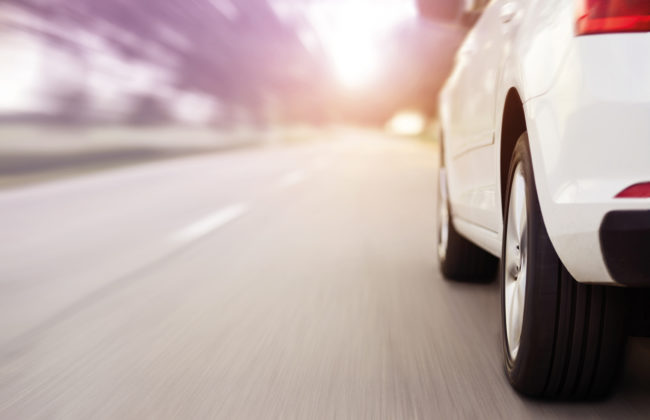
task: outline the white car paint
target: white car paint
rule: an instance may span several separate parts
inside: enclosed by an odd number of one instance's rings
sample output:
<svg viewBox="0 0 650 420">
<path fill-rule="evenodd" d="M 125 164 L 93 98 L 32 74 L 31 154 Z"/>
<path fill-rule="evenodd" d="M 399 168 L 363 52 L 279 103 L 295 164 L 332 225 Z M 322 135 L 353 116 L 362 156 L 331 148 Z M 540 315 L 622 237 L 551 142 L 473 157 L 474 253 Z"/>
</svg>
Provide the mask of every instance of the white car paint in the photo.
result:
<svg viewBox="0 0 650 420">
<path fill-rule="evenodd" d="M 451 208 L 455 226 L 460 233 L 496 256 L 501 256 L 502 217 L 500 158 L 503 111 L 508 92 L 515 89 L 523 102 L 537 188 L 542 214 L 551 240 L 562 262 L 577 281 L 587 283 L 615 283 L 605 266 L 599 244 L 599 228 L 605 214 L 613 210 L 650 209 L 650 199 L 616 199 L 614 195 L 633 184 L 650 181 L 650 33 L 624 33 L 575 36 L 575 0 L 493 0 L 489 4 L 459 50 L 455 66 L 440 95 L 440 116 Z"/>
</svg>

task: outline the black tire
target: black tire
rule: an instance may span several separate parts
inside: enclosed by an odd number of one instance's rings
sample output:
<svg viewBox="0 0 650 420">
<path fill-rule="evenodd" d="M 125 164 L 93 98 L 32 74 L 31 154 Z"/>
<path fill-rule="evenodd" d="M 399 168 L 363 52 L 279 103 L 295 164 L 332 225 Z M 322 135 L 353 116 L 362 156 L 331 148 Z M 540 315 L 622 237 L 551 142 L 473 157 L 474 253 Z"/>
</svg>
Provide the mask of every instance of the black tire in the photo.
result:
<svg viewBox="0 0 650 420">
<path fill-rule="evenodd" d="M 451 209 L 447 197 L 446 171 L 444 164 L 442 138 L 440 144 L 440 159 L 439 178 L 437 196 L 438 203 L 437 220 L 437 229 L 438 259 L 441 272 L 447 279 L 477 282 L 487 282 L 493 280 L 498 264 L 498 259 L 463 237 L 455 230 Z M 447 218 L 446 224 L 447 240 L 443 243 L 442 239 L 443 233 L 443 222 L 445 214 Z"/>
<path fill-rule="evenodd" d="M 607 395 L 615 381 L 622 360 L 625 341 L 625 290 L 613 287 L 595 286 L 577 283 L 563 266 L 551 243 L 541 215 L 526 132 L 517 140 L 510 166 L 505 204 L 503 242 L 500 275 L 502 310 L 503 342 L 506 375 L 514 388 L 524 394 L 539 397 L 571 399 L 599 398 Z M 518 349 L 514 358 L 510 355 L 506 326 L 506 299 L 505 295 L 506 267 L 506 230 L 515 169 L 519 163 L 525 182 L 525 194 L 527 229 L 525 266 L 525 293 L 522 325 Z"/>
</svg>

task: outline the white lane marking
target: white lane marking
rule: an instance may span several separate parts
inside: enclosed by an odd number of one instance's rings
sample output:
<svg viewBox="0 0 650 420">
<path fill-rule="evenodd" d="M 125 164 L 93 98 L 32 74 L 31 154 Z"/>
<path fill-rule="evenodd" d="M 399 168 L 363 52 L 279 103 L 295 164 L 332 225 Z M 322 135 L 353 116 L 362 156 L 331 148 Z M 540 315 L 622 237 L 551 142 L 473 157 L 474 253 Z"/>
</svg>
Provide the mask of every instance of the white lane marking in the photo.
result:
<svg viewBox="0 0 650 420">
<path fill-rule="evenodd" d="M 277 184 L 278 188 L 287 188 L 297 184 L 304 180 L 305 176 L 304 172 L 300 170 L 296 170 L 286 174 L 281 178 Z"/>
<path fill-rule="evenodd" d="M 248 206 L 243 203 L 238 203 L 221 209 L 176 232 L 172 237 L 176 241 L 186 242 L 194 240 L 205 235 L 226 224 L 240 216 L 248 210 Z"/>
</svg>

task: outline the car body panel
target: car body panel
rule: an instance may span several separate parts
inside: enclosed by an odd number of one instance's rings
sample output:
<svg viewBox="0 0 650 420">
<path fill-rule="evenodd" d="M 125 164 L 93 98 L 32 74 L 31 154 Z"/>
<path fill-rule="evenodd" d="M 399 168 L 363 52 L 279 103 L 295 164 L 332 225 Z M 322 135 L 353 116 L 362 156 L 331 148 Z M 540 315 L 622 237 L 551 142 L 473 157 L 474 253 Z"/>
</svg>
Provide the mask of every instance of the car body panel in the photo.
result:
<svg viewBox="0 0 650 420">
<path fill-rule="evenodd" d="M 650 54 L 639 54 L 640 50 L 650 52 L 650 33 L 632 33 L 578 37 L 572 41 L 570 51 L 553 87 L 546 93 L 525 103 L 526 114 L 535 117 L 527 119 L 534 168 L 542 213 L 552 242 L 568 271 L 579 281 L 593 283 L 614 283 L 605 267 L 598 239 L 599 228 L 606 213 L 616 210 L 640 210 L 650 208 L 650 199 L 621 199 L 614 196 L 630 185 L 650 180 Z"/>
<path fill-rule="evenodd" d="M 460 49 L 456 66 L 440 94 L 440 116 L 448 175 L 450 204 L 459 232 L 496 256 L 501 253 L 502 213 L 500 158 L 503 112 L 508 92 L 515 90 L 523 103 L 541 211 L 551 240 L 561 260 L 577 281 L 587 283 L 616 284 L 605 267 L 598 239 L 598 229 L 606 213 L 613 210 L 650 209 L 650 199 L 616 199 L 615 194 L 634 183 L 650 181 L 650 33 L 635 33 L 575 36 L 575 2 L 560 0 L 493 0 L 468 36 L 462 47 L 482 45 L 485 53 L 495 55 L 487 61 L 479 54 L 468 56 Z M 515 3 L 516 13 L 506 24 L 501 17 L 503 7 Z M 493 88 L 485 87 L 494 73 Z M 486 118 L 492 120 L 486 128 Z"/>
</svg>

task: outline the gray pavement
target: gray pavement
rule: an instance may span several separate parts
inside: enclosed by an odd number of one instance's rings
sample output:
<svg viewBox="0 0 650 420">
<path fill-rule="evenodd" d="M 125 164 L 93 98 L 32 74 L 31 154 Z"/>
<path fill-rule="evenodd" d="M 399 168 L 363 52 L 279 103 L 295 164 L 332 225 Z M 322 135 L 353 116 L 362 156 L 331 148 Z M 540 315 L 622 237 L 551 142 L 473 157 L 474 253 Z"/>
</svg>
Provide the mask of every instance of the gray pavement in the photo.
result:
<svg viewBox="0 0 650 420">
<path fill-rule="evenodd" d="M 453 283 L 440 278 L 435 257 L 435 217 L 436 149 L 430 144 L 358 131 L 337 139 L 261 149 L 249 149 L 161 161 L 0 191 L 0 365 L 0 419 L 110 419 L 223 418 L 227 419 L 306 418 L 534 418 L 561 417 L 602 418 L 647 418 L 650 411 L 650 348 L 647 340 L 632 340 L 621 384 L 611 399 L 596 403 L 550 403 L 523 398 L 511 390 L 501 370 L 498 285 Z"/>
</svg>

